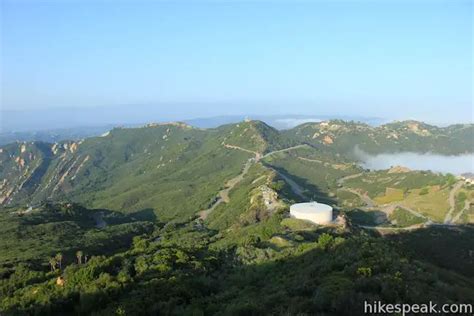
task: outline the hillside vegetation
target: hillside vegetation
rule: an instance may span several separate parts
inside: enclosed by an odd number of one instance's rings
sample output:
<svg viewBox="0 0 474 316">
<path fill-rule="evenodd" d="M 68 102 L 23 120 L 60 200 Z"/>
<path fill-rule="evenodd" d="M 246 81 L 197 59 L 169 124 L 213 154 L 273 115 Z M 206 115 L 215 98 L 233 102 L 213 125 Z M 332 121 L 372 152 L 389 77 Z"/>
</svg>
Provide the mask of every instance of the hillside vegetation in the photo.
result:
<svg viewBox="0 0 474 316">
<path fill-rule="evenodd" d="M 362 123 L 337 120 L 317 123 L 306 123 L 285 132 L 285 134 L 301 142 L 306 142 L 316 145 L 322 145 L 332 150 L 349 155 L 354 155 L 354 149 L 356 145 L 366 153 L 373 154 L 396 152 L 438 153 L 439 154 L 454 155 L 474 152 L 474 124 L 454 125 L 442 128 L 415 121 L 405 121 L 392 123 L 374 127 Z"/>
<path fill-rule="evenodd" d="M 474 187 L 453 176 L 397 168 L 381 171 L 363 170 L 347 151 L 354 138 L 345 135 L 364 135 L 371 127 L 359 124 L 334 121 L 318 127 L 331 134 L 306 137 L 302 132 L 316 125 L 306 124 L 289 131 L 280 132 L 259 121 L 248 121 L 203 131 L 181 123 L 157 124 L 131 129 L 117 128 L 102 136 L 76 142 L 46 143 L 13 143 L 0 148 L 0 274 L 0 315 L 363 315 L 363 302 L 380 300 L 386 303 L 474 303 L 472 224 Z M 289 204 L 310 199 L 333 205 L 337 219 L 332 225 L 322 226 L 289 217 Z M 383 127 L 405 133 L 410 140 L 386 147 L 409 151 L 420 136 L 433 147 L 440 137 L 425 135 L 427 130 L 434 135 L 435 130 L 418 122 L 419 133 L 404 130 L 405 122 Z M 436 130 L 438 134 L 451 132 L 453 152 L 463 142 L 462 125 Z M 366 151 L 378 136 L 374 134 L 360 144 Z M 472 152 L 472 144 L 463 148 Z"/>
</svg>

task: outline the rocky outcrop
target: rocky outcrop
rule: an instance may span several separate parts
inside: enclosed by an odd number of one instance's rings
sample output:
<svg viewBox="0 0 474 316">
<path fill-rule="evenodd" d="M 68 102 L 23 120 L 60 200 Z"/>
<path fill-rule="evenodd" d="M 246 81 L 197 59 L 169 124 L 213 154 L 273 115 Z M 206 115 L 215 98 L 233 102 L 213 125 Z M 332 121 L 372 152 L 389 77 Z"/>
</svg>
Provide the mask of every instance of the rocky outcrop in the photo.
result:
<svg viewBox="0 0 474 316">
<path fill-rule="evenodd" d="M 323 139 L 323 143 L 327 145 L 333 144 L 334 141 L 333 140 L 330 136 L 326 135 Z"/>
<path fill-rule="evenodd" d="M 389 175 L 391 173 L 406 173 L 412 171 L 409 168 L 401 166 L 394 166 L 392 167 L 388 170 Z"/>
</svg>

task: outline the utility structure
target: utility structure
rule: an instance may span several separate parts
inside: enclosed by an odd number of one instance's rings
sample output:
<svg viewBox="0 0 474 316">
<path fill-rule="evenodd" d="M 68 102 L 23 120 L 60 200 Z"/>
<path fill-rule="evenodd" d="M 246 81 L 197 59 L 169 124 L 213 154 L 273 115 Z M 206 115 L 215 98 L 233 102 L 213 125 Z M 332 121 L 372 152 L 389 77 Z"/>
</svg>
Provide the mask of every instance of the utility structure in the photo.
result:
<svg viewBox="0 0 474 316">
<path fill-rule="evenodd" d="M 299 219 L 308 220 L 314 223 L 319 224 L 330 224 L 333 220 L 333 208 L 329 205 L 316 202 L 308 202 L 304 203 L 300 203 L 294 204 L 290 206 L 290 216 Z"/>
</svg>

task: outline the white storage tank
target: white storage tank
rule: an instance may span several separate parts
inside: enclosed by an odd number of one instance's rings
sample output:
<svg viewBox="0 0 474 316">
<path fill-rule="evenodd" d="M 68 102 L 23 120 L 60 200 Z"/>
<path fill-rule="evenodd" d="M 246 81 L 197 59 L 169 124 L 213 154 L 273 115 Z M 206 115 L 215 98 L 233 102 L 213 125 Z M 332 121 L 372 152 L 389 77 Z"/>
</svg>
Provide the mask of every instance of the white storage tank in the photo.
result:
<svg viewBox="0 0 474 316">
<path fill-rule="evenodd" d="M 308 220 L 314 223 L 319 224 L 327 224 L 333 221 L 333 209 L 330 205 L 314 202 L 308 202 L 306 203 L 300 203 L 294 204 L 290 206 L 290 216 L 299 219 Z"/>
</svg>

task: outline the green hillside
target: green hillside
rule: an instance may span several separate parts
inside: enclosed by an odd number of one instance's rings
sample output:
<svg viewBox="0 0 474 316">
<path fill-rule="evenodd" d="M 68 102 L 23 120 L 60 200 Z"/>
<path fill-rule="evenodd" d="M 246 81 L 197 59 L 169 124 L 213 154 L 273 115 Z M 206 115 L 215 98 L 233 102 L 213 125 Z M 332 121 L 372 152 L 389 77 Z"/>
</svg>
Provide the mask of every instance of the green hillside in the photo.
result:
<svg viewBox="0 0 474 316">
<path fill-rule="evenodd" d="M 337 120 L 324 122 L 303 124 L 285 132 L 287 136 L 296 139 L 301 142 L 306 142 L 316 145 L 321 145 L 340 153 L 351 154 L 356 146 L 368 153 L 373 154 L 405 151 L 423 153 L 427 152 L 452 155 L 474 152 L 474 124 L 454 125 L 442 128 L 415 121 L 409 121 L 397 122 L 374 127 L 362 123 Z"/>
<path fill-rule="evenodd" d="M 0 218 L 0 315 L 362 315 L 364 300 L 392 303 L 417 303 L 430 300 L 437 303 L 473 303 L 472 245 L 473 227 L 469 225 L 474 197 L 474 187 L 453 176 L 395 168 L 373 172 L 362 169 L 345 151 L 363 134 L 368 149 L 376 137 L 367 125 L 337 121 L 321 126 L 332 138 L 332 144 L 322 134 L 309 138 L 302 132 L 315 127 L 311 123 L 281 133 L 260 121 L 248 121 L 212 129 L 197 129 L 181 123 L 156 124 L 130 129 L 117 128 L 102 136 L 76 142 L 48 143 L 14 143 L 0 148 L 1 195 Z M 337 221 L 327 227 L 289 217 L 290 203 L 310 200 L 328 203 L 334 207 Z M 456 143 L 463 143 L 462 125 L 436 129 L 437 134 L 450 132 Z M 404 122 L 386 127 L 404 134 Z M 414 143 L 419 136 L 435 147 L 433 137 L 417 135 L 410 138 Z M 435 132 L 430 126 L 419 125 L 420 133 Z M 409 151 L 412 142 L 394 145 Z M 447 221 L 457 226 L 429 226 Z"/>
<path fill-rule="evenodd" d="M 79 249 L 89 256 L 101 254 L 111 254 L 129 247 L 133 237 L 153 230 L 154 224 L 149 220 L 154 218 L 146 213 L 138 213 L 127 216 L 120 213 L 104 210 L 92 210 L 73 204 L 68 203 L 64 204 L 46 204 L 33 208 L 26 208 L 5 209 L 0 212 L 0 246 L 2 250 L 0 254 L 0 268 L 3 273 L 14 264 L 27 263 L 39 269 L 46 264 L 44 259 L 54 255 L 58 252 L 62 252 L 64 256 L 64 262 L 70 263 L 75 261 L 75 254 Z"/>
</svg>

